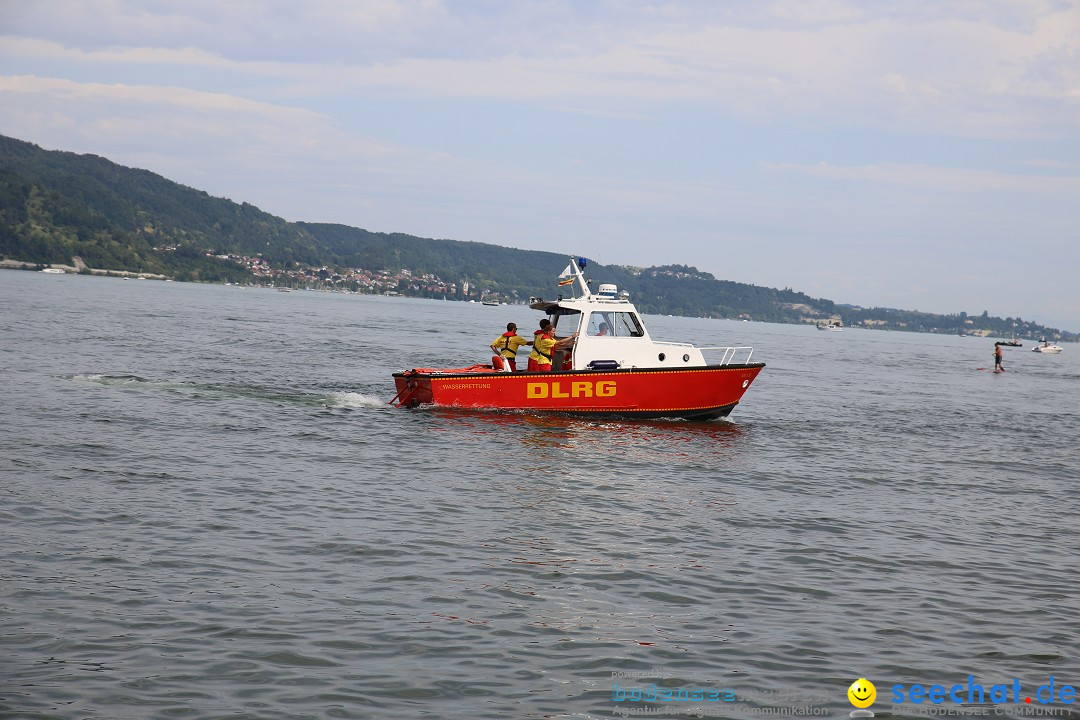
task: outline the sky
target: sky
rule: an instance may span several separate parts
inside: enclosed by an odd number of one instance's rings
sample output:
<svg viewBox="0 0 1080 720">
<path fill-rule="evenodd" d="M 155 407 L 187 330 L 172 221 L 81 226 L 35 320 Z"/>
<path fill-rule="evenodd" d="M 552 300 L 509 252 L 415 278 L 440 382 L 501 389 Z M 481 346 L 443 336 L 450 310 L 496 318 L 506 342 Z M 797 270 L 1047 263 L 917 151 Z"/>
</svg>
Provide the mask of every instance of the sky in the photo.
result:
<svg viewBox="0 0 1080 720">
<path fill-rule="evenodd" d="M 372 230 L 582 255 L 608 265 L 689 264 L 723 279 L 794 290 L 857 305 L 1018 317 L 1076 331 L 1080 323 L 1080 2 L 1051 0 L 671 0 L 365 0 L 246 1 L 0 0 L 0 133 L 53 149 L 96 154 L 292 220 L 341 223 Z"/>
</svg>

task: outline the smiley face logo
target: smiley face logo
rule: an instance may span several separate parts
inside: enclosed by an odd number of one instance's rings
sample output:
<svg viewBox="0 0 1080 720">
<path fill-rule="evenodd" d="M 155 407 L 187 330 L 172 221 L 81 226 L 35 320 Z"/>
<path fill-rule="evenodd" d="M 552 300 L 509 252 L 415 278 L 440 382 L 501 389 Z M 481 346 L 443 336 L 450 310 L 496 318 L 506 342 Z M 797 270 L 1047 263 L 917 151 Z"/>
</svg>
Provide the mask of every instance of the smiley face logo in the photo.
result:
<svg viewBox="0 0 1080 720">
<path fill-rule="evenodd" d="M 871 682 L 864 678 L 861 678 L 852 683 L 848 690 L 848 697 L 851 704 L 857 708 L 867 708 L 876 700 L 876 688 Z"/>
</svg>

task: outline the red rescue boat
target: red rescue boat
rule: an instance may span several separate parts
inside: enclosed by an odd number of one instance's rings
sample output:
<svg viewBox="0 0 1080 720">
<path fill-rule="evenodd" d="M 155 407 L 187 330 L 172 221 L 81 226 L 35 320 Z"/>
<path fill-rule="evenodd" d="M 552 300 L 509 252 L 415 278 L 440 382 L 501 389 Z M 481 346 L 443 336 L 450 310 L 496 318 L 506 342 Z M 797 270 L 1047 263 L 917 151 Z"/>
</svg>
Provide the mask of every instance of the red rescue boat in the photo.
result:
<svg viewBox="0 0 1080 720">
<path fill-rule="evenodd" d="M 591 291 L 582 272 L 586 260 L 572 258 L 563 275 L 562 285 L 577 285 L 582 294 L 567 300 L 547 301 L 535 298 L 530 307 L 547 313 L 560 338 L 573 338 L 572 348 L 554 354 L 552 372 L 503 372 L 488 364 L 449 369 L 419 368 L 394 374 L 397 395 L 390 403 L 411 408 L 421 405 L 617 417 L 711 419 L 728 416 L 766 364 L 751 362 L 752 347 L 696 347 L 691 344 L 653 341 L 625 292 L 620 294 L 614 285 L 600 285 L 596 294 Z M 714 365 L 705 361 L 704 350 L 721 356 Z"/>
</svg>

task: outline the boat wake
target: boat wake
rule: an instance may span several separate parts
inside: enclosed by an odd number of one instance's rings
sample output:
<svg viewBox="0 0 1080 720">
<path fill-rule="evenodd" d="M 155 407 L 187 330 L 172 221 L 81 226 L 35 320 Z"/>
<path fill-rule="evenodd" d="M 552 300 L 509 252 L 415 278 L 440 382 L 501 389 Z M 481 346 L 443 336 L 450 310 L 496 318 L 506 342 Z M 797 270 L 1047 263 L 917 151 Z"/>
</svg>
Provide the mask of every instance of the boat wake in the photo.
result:
<svg viewBox="0 0 1080 720">
<path fill-rule="evenodd" d="M 326 401 L 329 407 L 348 409 L 379 408 L 384 408 L 388 407 L 386 399 L 354 392 L 333 392 Z"/>
<path fill-rule="evenodd" d="M 165 381 L 153 380 L 130 374 L 120 374 L 114 375 L 98 373 L 86 373 L 60 376 L 65 379 L 81 382 L 89 382 L 102 385 L 111 386 L 167 388 L 168 389 L 193 388 L 195 384 L 181 381 Z"/>
<path fill-rule="evenodd" d="M 385 398 L 357 392 L 329 390 L 309 391 L 299 388 L 281 388 L 252 385 L 205 384 L 179 380 L 155 380 L 129 374 L 84 373 L 60 376 L 64 379 L 132 390 L 154 390 L 196 395 L 202 399 L 211 398 L 243 397 L 262 401 L 296 405 L 342 409 L 388 408 Z"/>
</svg>

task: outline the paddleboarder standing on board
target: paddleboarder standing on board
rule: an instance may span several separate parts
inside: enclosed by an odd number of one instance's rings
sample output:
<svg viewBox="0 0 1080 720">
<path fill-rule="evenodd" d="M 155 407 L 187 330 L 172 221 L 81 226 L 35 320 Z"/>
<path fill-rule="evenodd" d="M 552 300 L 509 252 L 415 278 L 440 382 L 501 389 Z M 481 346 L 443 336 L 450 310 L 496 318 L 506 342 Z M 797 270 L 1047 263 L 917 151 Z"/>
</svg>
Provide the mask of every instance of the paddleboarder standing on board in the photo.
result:
<svg viewBox="0 0 1080 720">
<path fill-rule="evenodd" d="M 1002 365 L 1003 352 L 999 343 L 995 342 L 994 361 L 995 361 L 994 372 L 1004 372 L 1005 370 Z"/>
</svg>

